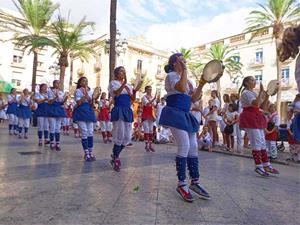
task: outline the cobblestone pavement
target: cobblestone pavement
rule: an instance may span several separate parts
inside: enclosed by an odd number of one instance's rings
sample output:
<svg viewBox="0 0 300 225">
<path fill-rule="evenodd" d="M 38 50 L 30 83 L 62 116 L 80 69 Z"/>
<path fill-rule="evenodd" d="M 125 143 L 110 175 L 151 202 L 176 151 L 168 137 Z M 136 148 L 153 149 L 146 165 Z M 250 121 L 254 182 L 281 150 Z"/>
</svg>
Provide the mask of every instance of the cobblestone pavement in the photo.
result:
<svg viewBox="0 0 300 225">
<path fill-rule="evenodd" d="M 143 149 L 143 143 L 134 143 L 133 148 L 126 148 L 121 156 L 122 164 L 122 169 L 120 173 L 112 171 L 109 160 L 112 144 L 101 143 L 100 136 L 96 137 L 95 152 L 98 161 L 91 163 L 84 163 L 79 139 L 71 137 L 62 137 L 62 152 L 51 151 L 48 147 L 37 147 L 35 129 L 31 129 L 30 138 L 26 140 L 7 135 L 7 130 L 2 126 L 0 130 L 0 224 L 141 224 L 265 224 L 292 225 L 299 224 L 300 219 L 299 208 L 300 196 L 299 187 L 300 171 L 299 167 L 283 165 L 274 165 L 281 171 L 280 175 L 267 178 L 261 178 L 253 172 L 253 163 L 251 159 L 215 153 L 200 152 L 201 182 L 212 196 L 212 200 L 203 200 L 198 198 L 192 203 L 183 202 L 175 191 L 176 185 L 176 178 L 174 158 L 176 147 L 171 145 L 156 145 L 156 153 L 146 153 Z"/>
</svg>

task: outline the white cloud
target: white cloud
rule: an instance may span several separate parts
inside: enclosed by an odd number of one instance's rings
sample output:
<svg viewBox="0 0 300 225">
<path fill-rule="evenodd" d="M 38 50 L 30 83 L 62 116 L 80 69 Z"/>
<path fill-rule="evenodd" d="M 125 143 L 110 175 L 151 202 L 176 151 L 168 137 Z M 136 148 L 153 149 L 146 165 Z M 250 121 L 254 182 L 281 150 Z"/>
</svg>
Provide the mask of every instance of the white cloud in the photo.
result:
<svg viewBox="0 0 300 225">
<path fill-rule="evenodd" d="M 146 34 L 146 37 L 153 42 L 156 47 L 161 48 L 172 50 L 177 49 L 181 47 L 191 47 L 209 42 L 215 40 L 240 33 L 245 29 L 245 20 L 244 20 L 252 9 L 250 8 L 241 8 L 241 9 L 221 14 L 212 18 L 213 19 L 208 20 L 201 17 L 197 19 L 189 20 L 185 20 L 181 22 L 175 23 L 157 24 L 150 26 Z"/>
</svg>

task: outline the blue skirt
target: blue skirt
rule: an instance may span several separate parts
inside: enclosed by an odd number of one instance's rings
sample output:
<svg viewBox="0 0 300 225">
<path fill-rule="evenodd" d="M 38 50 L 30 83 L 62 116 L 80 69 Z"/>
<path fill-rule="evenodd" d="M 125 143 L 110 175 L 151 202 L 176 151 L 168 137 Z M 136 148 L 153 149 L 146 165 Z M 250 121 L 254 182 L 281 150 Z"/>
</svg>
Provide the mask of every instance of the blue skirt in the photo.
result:
<svg viewBox="0 0 300 225">
<path fill-rule="evenodd" d="M 89 122 L 97 122 L 96 118 L 95 113 L 90 104 L 86 102 L 82 104 L 74 109 L 73 116 L 73 121 L 76 122 L 80 121 Z"/>
<path fill-rule="evenodd" d="M 49 104 L 48 109 L 48 117 L 66 117 L 66 114 L 64 108 L 62 107 L 62 103 L 56 102 L 52 103 L 54 104 Z"/>
<path fill-rule="evenodd" d="M 8 104 L 8 108 L 7 109 L 6 114 L 12 114 L 17 115 L 18 106 L 17 103 L 10 103 L 12 104 Z"/>
<path fill-rule="evenodd" d="M 291 128 L 293 129 L 291 129 L 293 133 L 293 135 L 296 141 L 300 142 L 300 112 L 298 112 L 295 116 L 292 121 L 292 126 Z"/>
<path fill-rule="evenodd" d="M 37 117 L 48 117 L 48 107 L 49 107 L 48 103 L 44 102 L 40 104 L 38 104 L 38 107 L 35 111 L 36 118 Z"/>
<path fill-rule="evenodd" d="M 27 106 L 25 106 L 21 104 L 22 105 L 19 105 L 17 112 L 17 117 L 20 118 L 26 119 L 30 119 L 32 115 L 32 113 L 29 107 Z"/>
<path fill-rule="evenodd" d="M 193 133 L 198 132 L 200 127 L 199 123 L 195 117 L 190 112 L 191 101 L 191 97 L 185 94 L 175 94 L 167 97 L 167 104 L 163 109 L 160 117 L 159 124 L 164 126 L 177 128 L 178 129 L 187 131 L 189 133 Z"/>
<path fill-rule="evenodd" d="M 111 112 L 111 120 L 112 122 L 116 121 L 121 120 L 125 122 L 133 122 L 133 112 L 131 108 L 130 101 L 130 96 L 127 94 L 122 94 L 114 98 L 115 103 L 114 106 L 114 107 Z"/>
</svg>

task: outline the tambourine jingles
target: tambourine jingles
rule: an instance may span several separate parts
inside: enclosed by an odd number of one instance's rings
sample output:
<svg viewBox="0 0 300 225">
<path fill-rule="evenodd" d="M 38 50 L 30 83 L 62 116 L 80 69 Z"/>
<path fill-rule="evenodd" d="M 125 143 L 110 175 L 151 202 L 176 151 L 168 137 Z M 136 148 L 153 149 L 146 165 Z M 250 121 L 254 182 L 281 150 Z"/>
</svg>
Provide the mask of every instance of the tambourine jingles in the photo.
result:
<svg viewBox="0 0 300 225">
<path fill-rule="evenodd" d="M 269 96 L 273 96 L 274 95 L 278 92 L 279 86 L 280 85 L 278 81 L 276 80 L 271 80 L 268 84 L 267 89 L 267 93 Z"/>
<path fill-rule="evenodd" d="M 99 87 L 95 87 L 94 91 L 93 92 L 92 98 L 95 100 L 97 100 L 100 96 L 101 92 L 101 88 Z"/>
<path fill-rule="evenodd" d="M 205 66 L 203 70 L 203 72 L 201 78 L 207 82 L 208 83 L 210 83 L 215 82 L 219 80 L 223 74 L 224 68 L 222 61 L 218 60 L 210 60 Z"/>
</svg>

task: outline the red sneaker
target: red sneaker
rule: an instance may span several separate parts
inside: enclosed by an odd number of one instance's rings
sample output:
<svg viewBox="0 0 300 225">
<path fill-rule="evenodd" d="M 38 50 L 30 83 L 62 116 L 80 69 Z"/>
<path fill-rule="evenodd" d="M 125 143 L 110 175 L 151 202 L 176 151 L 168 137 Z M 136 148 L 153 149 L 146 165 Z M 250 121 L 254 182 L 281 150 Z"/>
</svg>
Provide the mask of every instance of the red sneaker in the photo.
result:
<svg viewBox="0 0 300 225">
<path fill-rule="evenodd" d="M 264 170 L 269 173 L 274 174 L 280 174 L 278 170 L 275 169 L 271 166 L 266 166 L 268 167 L 264 167 Z"/>
<path fill-rule="evenodd" d="M 188 185 L 184 184 L 186 185 L 181 185 L 176 188 L 177 191 L 183 199 L 184 200 L 188 202 L 193 202 L 194 200 L 194 199 L 188 187 Z"/>
</svg>

